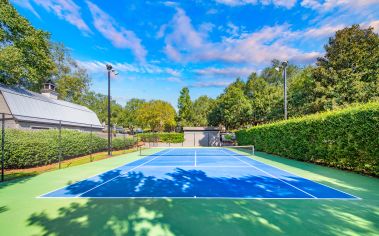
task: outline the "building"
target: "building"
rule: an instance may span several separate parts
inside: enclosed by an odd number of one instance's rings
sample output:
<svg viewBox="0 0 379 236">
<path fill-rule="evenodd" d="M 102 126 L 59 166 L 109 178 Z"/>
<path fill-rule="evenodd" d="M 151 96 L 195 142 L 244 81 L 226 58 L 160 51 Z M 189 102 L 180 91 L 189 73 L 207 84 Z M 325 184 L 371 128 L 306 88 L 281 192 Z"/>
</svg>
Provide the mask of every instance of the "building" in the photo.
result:
<svg viewBox="0 0 379 236">
<path fill-rule="evenodd" d="M 79 130 L 84 131 L 101 131 L 102 127 L 97 115 L 92 111 L 86 107 L 65 101 L 58 100 L 58 95 L 55 90 L 55 86 L 53 82 L 49 80 L 45 84 L 40 94 L 17 87 L 11 87 L 0 84 L 0 113 L 5 113 L 5 128 L 26 129 L 50 129 L 57 128 L 61 125 L 62 128 Z"/>
<path fill-rule="evenodd" d="M 183 146 L 221 146 L 220 133 L 220 128 L 216 127 L 184 127 L 183 129 L 185 142 L 184 140 Z"/>
</svg>

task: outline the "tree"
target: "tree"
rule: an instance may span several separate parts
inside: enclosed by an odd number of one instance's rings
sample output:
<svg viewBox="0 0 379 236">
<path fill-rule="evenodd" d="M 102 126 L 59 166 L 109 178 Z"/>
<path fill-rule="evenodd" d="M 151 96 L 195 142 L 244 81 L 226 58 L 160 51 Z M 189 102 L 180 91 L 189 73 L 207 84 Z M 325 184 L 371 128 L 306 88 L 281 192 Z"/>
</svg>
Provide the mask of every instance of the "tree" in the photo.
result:
<svg viewBox="0 0 379 236">
<path fill-rule="evenodd" d="M 379 98 L 379 38 L 378 34 L 374 33 L 372 28 L 363 29 L 358 25 L 352 25 L 336 32 L 335 36 L 330 38 L 328 44 L 324 46 L 326 53 L 324 57 L 318 58 L 316 67 L 313 72 L 313 76 L 316 84 L 316 98 L 313 105 L 321 110 L 328 109 L 333 109 L 334 107 L 357 102 L 365 102 Z"/>
<path fill-rule="evenodd" d="M 282 62 L 276 59 L 275 59 L 271 61 L 271 66 L 264 68 L 260 75 L 260 77 L 267 81 L 269 84 L 278 85 L 282 85 L 284 81 L 283 82 L 283 77 L 282 72 L 280 69 L 278 72 L 277 68 L 280 68 Z M 287 79 L 289 80 L 300 70 L 297 66 L 290 63 L 289 63 L 287 67 Z"/>
<path fill-rule="evenodd" d="M 92 91 L 85 93 L 82 98 L 79 104 L 87 107 L 96 113 L 99 119 L 102 123 L 107 123 L 108 117 L 108 101 L 107 96 L 99 93 L 96 93 Z M 122 106 L 118 104 L 117 104 L 115 100 L 111 100 L 111 123 L 114 124 L 123 124 L 122 117 Z"/>
<path fill-rule="evenodd" d="M 208 116 L 211 110 L 214 103 L 214 101 L 213 99 L 208 97 L 209 96 L 201 96 L 195 100 L 193 104 L 193 125 L 196 126 L 207 126 L 208 124 Z"/>
<path fill-rule="evenodd" d="M 56 68 L 51 56 L 50 51 L 49 39 L 50 37 L 48 33 L 34 28 L 24 17 L 20 16 L 14 7 L 10 4 L 8 0 L 2 0 L 0 3 L 0 82 L 9 85 L 21 85 L 31 90 L 39 92 L 45 79 L 50 77 Z"/>
<path fill-rule="evenodd" d="M 315 89 L 316 85 L 312 75 L 314 69 L 312 66 L 308 66 L 295 75 L 291 80 L 288 87 L 288 104 L 289 116 L 299 116 L 307 114 L 311 114 L 317 112 L 318 108 L 313 106 L 313 102 L 315 97 Z"/>
<path fill-rule="evenodd" d="M 172 131 L 175 127 L 176 124 L 175 119 L 176 114 L 175 110 L 170 103 L 164 101 L 158 100 L 153 100 L 143 104 L 137 111 L 137 119 L 139 123 L 144 128 L 149 128 L 153 131 Z"/>
<path fill-rule="evenodd" d="M 83 95 L 89 90 L 90 80 L 86 70 L 78 65 L 78 64 L 71 56 L 69 51 L 63 44 L 59 43 L 51 43 L 51 52 L 52 56 L 57 68 L 53 75 L 55 82 L 57 86 L 57 90 L 59 94 L 59 98 L 71 102 L 78 103 L 82 99 Z"/>
<path fill-rule="evenodd" d="M 250 118 L 252 113 L 251 105 L 248 99 L 245 95 L 243 88 L 240 87 L 242 81 L 237 79 L 237 80 L 225 89 L 224 93 L 219 96 L 216 101 L 216 106 L 212 110 L 209 115 L 210 120 L 209 121 L 211 125 L 222 125 L 229 129 L 233 129 L 242 127 L 248 124 Z"/>
<path fill-rule="evenodd" d="M 193 115 L 193 105 L 190 97 L 189 90 L 187 87 L 185 87 L 180 91 L 180 95 L 178 101 L 178 122 L 180 126 L 191 126 L 193 122 L 192 123 Z"/>
<path fill-rule="evenodd" d="M 268 82 L 263 78 L 259 76 L 255 73 L 252 73 L 247 80 L 245 89 L 245 93 L 249 100 L 251 104 L 252 110 L 252 115 L 250 119 L 251 123 L 257 124 L 265 122 L 276 119 L 282 117 L 283 111 L 282 103 L 283 99 L 282 88 L 279 86 Z"/>
<path fill-rule="evenodd" d="M 140 125 L 138 120 L 137 117 L 137 112 L 146 102 L 146 101 L 141 99 L 133 98 L 134 99 L 130 99 L 126 104 L 123 110 L 123 117 L 124 117 L 123 121 L 123 125 L 129 129 L 133 133 L 136 128 Z"/>
</svg>

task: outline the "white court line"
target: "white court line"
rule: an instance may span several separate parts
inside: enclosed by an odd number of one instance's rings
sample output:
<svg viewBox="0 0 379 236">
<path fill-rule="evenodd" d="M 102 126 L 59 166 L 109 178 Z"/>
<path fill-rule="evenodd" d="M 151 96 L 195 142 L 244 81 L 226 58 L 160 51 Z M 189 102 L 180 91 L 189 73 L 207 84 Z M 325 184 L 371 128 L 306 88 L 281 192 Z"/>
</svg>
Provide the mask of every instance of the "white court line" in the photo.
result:
<svg viewBox="0 0 379 236">
<path fill-rule="evenodd" d="M 126 172 L 126 173 L 121 174 L 102 183 L 84 192 L 80 194 L 75 196 L 75 197 L 79 197 L 84 194 L 93 190 L 111 181 L 119 177 L 124 175 L 129 172 L 150 162 L 156 159 L 164 154 L 166 154 L 172 150 L 170 150 L 165 153 L 163 153 L 150 160 L 143 163 L 142 164 L 135 167 L 127 171 Z"/>
<path fill-rule="evenodd" d="M 269 173 L 247 162 L 242 160 L 235 156 L 231 156 L 234 158 L 254 168 L 268 175 L 273 177 L 278 180 L 296 189 L 314 198 L 318 198 L 313 195 L 299 188 L 298 188 L 295 186 Z M 223 150 L 220 151 L 222 151 L 227 154 L 229 154 Z"/>
<path fill-rule="evenodd" d="M 43 196 L 54 192 L 59 190 L 67 188 L 69 186 L 74 185 L 92 178 L 103 174 L 123 167 L 143 159 L 149 157 L 147 156 L 141 159 L 137 159 L 133 161 L 127 163 L 114 168 L 100 173 L 95 174 L 91 176 L 76 182 L 68 185 L 66 184 L 65 186 L 57 188 L 53 190 L 43 194 L 37 197 L 38 198 L 49 198 Z M 160 151 L 164 151 L 164 148 L 163 150 Z"/>
<path fill-rule="evenodd" d="M 257 159 L 252 159 L 255 161 L 269 166 L 280 170 L 291 175 L 305 179 L 313 182 L 318 184 L 329 188 L 343 193 L 350 196 L 357 198 L 358 200 L 362 200 L 362 198 L 356 196 L 351 194 L 335 188 L 318 182 L 318 181 L 311 180 L 300 176 L 292 173 L 283 169 L 280 168 L 269 164 L 264 163 L 264 162 L 256 160 Z"/>
</svg>

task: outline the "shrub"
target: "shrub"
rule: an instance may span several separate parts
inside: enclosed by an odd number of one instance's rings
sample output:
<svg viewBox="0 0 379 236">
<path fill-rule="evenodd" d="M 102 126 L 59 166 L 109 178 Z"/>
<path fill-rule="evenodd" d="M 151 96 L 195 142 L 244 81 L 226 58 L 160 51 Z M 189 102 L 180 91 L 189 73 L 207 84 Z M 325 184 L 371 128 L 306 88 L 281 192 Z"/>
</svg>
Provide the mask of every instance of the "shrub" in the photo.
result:
<svg viewBox="0 0 379 236">
<path fill-rule="evenodd" d="M 9 169 L 18 168 L 27 168 L 50 164 L 58 162 L 59 150 L 59 130 L 44 130 L 36 131 L 24 130 L 6 129 L 5 134 L 5 168 Z M 107 140 L 94 134 L 92 136 L 88 133 L 71 130 L 62 130 L 61 141 L 61 151 L 63 159 L 67 159 L 104 150 L 107 148 Z M 125 146 L 123 139 L 117 138 L 112 141 L 114 149 L 121 149 Z M 128 137 L 127 142 L 130 143 L 136 142 Z"/>
<path fill-rule="evenodd" d="M 307 161 L 372 175 L 379 176 L 379 102 L 360 105 L 356 105 L 343 109 L 311 115 L 254 127 L 249 129 L 241 130 L 236 133 L 238 144 L 243 145 L 253 144 L 257 150 L 303 161 Z"/>
<path fill-rule="evenodd" d="M 184 142 L 184 134 L 182 133 L 144 133 L 142 134 L 138 134 L 138 138 L 142 141 L 147 142 L 156 142 L 175 143 L 180 143 Z"/>
</svg>

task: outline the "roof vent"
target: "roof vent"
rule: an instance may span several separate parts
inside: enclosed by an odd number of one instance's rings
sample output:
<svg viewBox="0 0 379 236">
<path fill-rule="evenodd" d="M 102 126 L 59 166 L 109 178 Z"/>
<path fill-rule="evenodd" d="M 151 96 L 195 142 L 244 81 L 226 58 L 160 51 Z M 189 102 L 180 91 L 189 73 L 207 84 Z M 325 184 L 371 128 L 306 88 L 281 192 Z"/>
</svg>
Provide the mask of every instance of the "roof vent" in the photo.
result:
<svg viewBox="0 0 379 236">
<path fill-rule="evenodd" d="M 49 98 L 57 100 L 58 98 L 58 93 L 56 91 L 56 87 L 54 83 L 51 79 L 48 79 L 44 84 L 42 89 L 41 90 L 41 94 Z"/>
</svg>

